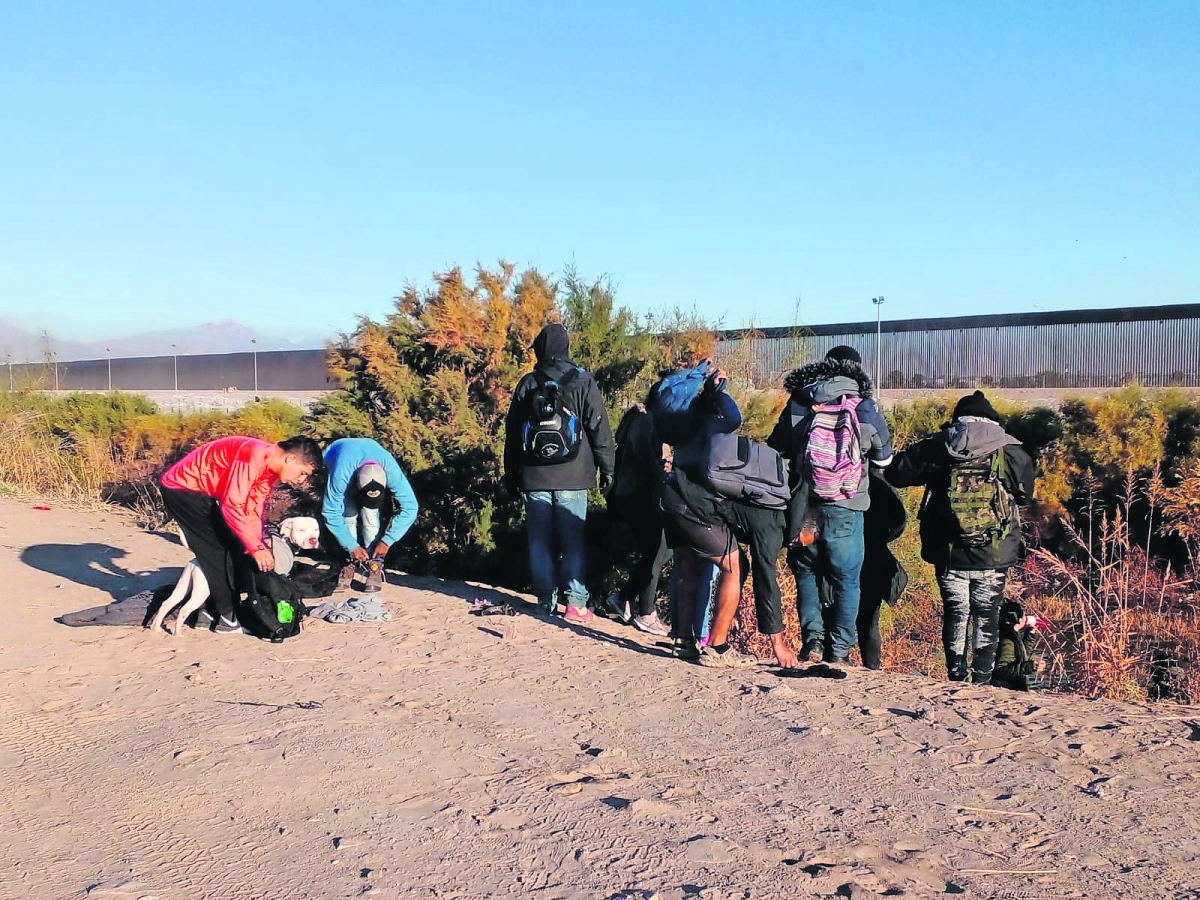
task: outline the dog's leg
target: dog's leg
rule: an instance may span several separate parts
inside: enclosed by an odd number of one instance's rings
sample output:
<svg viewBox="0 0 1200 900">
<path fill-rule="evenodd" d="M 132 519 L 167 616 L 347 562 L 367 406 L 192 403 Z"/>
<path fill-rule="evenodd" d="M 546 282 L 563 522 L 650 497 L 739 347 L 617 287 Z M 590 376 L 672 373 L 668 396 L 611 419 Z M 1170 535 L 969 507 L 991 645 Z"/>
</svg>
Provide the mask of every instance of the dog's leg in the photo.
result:
<svg viewBox="0 0 1200 900">
<path fill-rule="evenodd" d="M 199 571 L 194 559 L 185 565 L 178 581 L 172 593 L 163 601 L 151 622 L 146 628 L 155 632 L 161 629 L 165 618 L 169 612 L 181 603 L 187 595 L 193 581 L 194 573 Z"/>
<path fill-rule="evenodd" d="M 192 577 L 191 595 L 187 602 L 179 611 L 174 621 L 172 633 L 177 636 L 189 616 L 203 605 L 209 596 L 210 590 L 206 577 L 198 565 L 194 564 L 194 571 Z"/>
</svg>

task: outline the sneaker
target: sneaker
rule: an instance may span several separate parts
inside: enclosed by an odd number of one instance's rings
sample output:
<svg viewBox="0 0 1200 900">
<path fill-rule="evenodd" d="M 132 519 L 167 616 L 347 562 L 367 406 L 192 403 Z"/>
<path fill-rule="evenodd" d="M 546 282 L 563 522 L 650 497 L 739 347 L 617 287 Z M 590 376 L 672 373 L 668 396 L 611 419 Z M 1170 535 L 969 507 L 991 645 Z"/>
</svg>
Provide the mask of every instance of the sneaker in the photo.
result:
<svg viewBox="0 0 1200 900">
<path fill-rule="evenodd" d="M 693 640 L 676 637 L 674 640 L 674 652 L 676 657 L 682 660 L 689 661 L 697 661 L 700 657 L 700 651 Z"/>
<path fill-rule="evenodd" d="M 196 614 L 195 623 L 192 627 L 196 630 L 211 630 L 213 625 L 214 619 L 210 613 L 205 609 L 201 608 Z"/>
<path fill-rule="evenodd" d="M 633 619 L 628 602 L 620 602 L 619 593 L 615 592 L 606 597 L 605 603 L 612 616 L 618 619 L 625 624 L 630 624 L 631 620 Z"/>
<path fill-rule="evenodd" d="M 757 657 L 742 653 L 734 648 L 729 646 L 723 653 L 717 651 L 711 646 L 706 646 L 700 652 L 699 662 L 704 667 L 720 667 L 733 668 L 755 666 L 760 662 Z"/>
<path fill-rule="evenodd" d="M 821 662 L 823 657 L 823 639 L 819 638 L 812 638 L 804 643 L 799 655 L 799 662 Z"/>
<path fill-rule="evenodd" d="M 669 629 L 661 621 L 655 612 L 645 616 L 637 616 L 632 618 L 632 623 L 637 630 L 648 634 L 665 637 L 669 635 Z"/>
<path fill-rule="evenodd" d="M 381 587 L 383 583 L 383 560 L 376 558 L 372 558 L 363 565 L 366 573 L 365 578 L 365 583 L 363 589 L 363 593 L 373 593 L 381 591 Z"/>
<path fill-rule="evenodd" d="M 232 619 L 222 616 L 216 622 L 212 629 L 214 633 L 221 634 L 247 634 L 236 619 Z"/>
<path fill-rule="evenodd" d="M 594 613 L 586 607 L 579 607 L 568 605 L 565 612 L 564 617 L 567 621 L 582 623 L 591 623 L 595 617 Z"/>
</svg>

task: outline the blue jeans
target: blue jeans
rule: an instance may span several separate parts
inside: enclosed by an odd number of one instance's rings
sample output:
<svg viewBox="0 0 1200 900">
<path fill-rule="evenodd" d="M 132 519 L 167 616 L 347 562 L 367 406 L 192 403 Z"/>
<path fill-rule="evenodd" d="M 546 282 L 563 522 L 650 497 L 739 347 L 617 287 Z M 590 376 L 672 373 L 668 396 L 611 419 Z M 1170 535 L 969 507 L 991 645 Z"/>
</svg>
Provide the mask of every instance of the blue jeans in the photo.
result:
<svg viewBox="0 0 1200 900">
<path fill-rule="evenodd" d="M 860 603 L 860 574 L 864 558 L 863 512 L 835 506 L 819 506 L 815 511 L 818 537 L 810 546 L 797 546 L 789 551 L 788 560 L 797 584 L 799 615 L 803 641 L 825 643 L 833 659 L 845 658 L 855 642 L 857 617 Z M 817 575 L 829 583 L 833 606 L 823 618 Z M 824 634 L 826 617 L 830 624 L 829 635 Z"/>
<path fill-rule="evenodd" d="M 585 608 L 589 595 L 585 585 L 586 555 L 584 536 L 588 492 L 584 490 L 524 492 L 529 563 L 533 591 L 540 605 L 549 610 L 556 610 L 561 597 L 570 607 Z"/>
<path fill-rule="evenodd" d="M 999 615 L 1004 593 L 1008 570 L 942 570 L 937 570 L 936 577 L 943 602 L 943 643 L 949 679 L 953 681 L 966 681 L 969 650 L 972 682 L 984 684 L 990 683 L 999 639 Z"/>
<path fill-rule="evenodd" d="M 360 506 L 352 491 L 347 491 L 344 504 L 343 515 L 346 525 L 351 534 L 357 538 L 361 547 L 370 551 L 372 543 L 380 536 L 381 524 L 380 509 Z"/>
</svg>

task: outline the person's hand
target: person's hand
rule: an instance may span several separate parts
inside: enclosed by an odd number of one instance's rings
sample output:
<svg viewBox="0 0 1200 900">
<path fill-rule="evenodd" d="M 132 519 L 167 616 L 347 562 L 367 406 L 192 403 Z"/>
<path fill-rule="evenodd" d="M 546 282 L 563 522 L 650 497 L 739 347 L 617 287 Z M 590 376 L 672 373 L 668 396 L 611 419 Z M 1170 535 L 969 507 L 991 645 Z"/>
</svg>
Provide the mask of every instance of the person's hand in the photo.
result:
<svg viewBox="0 0 1200 900">
<path fill-rule="evenodd" d="M 704 389 L 710 391 L 723 391 L 727 380 L 727 373 L 724 369 L 718 368 L 714 368 L 706 375 Z"/>
<path fill-rule="evenodd" d="M 795 668 L 798 664 L 798 657 L 796 652 L 791 649 L 782 633 L 770 635 L 772 650 L 778 665 L 783 668 Z"/>
<path fill-rule="evenodd" d="M 270 571 L 274 569 L 275 563 L 273 553 L 268 549 L 264 547 L 251 553 L 253 559 L 260 571 Z"/>
<path fill-rule="evenodd" d="M 611 474 L 601 474 L 599 482 L 599 490 L 602 495 L 607 496 L 612 489 L 614 484 L 614 476 Z"/>
<path fill-rule="evenodd" d="M 375 545 L 372 554 L 373 557 L 379 559 L 383 559 L 390 549 L 390 545 L 382 540 L 378 540 Z"/>
<path fill-rule="evenodd" d="M 357 562 L 363 562 L 367 560 L 369 556 L 366 550 L 360 546 L 355 548 L 350 555 L 353 560 Z"/>
</svg>

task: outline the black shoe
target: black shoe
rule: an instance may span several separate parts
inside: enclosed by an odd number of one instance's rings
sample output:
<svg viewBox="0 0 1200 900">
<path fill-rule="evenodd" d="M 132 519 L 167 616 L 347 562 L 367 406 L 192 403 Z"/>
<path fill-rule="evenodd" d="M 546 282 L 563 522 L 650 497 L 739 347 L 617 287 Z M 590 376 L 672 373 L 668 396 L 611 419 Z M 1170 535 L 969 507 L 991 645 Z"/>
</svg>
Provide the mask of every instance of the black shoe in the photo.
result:
<svg viewBox="0 0 1200 900">
<path fill-rule="evenodd" d="M 213 633 L 220 634 L 225 634 L 238 635 L 247 633 L 240 625 L 236 619 L 230 619 L 222 616 L 218 619 L 213 627 Z"/>
<path fill-rule="evenodd" d="M 819 638 L 812 638 L 804 643 L 800 652 L 799 656 L 800 662 L 821 662 L 823 655 L 823 640 Z"/>
<path fill-rule="evenodd" d="M 835 654 L 831 653 L 824 657 L 824 662 L 831 665 L 850 665 L 850 659 L 848 654 Z"/>
</svg>

